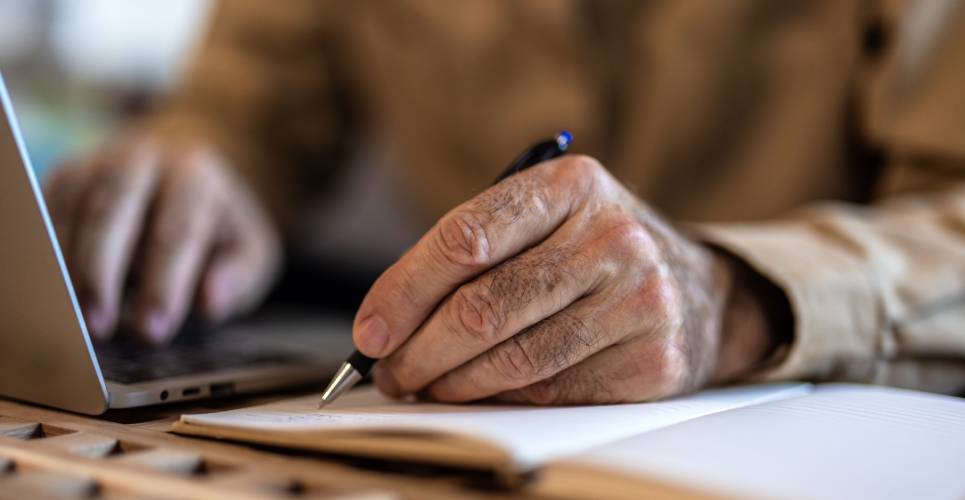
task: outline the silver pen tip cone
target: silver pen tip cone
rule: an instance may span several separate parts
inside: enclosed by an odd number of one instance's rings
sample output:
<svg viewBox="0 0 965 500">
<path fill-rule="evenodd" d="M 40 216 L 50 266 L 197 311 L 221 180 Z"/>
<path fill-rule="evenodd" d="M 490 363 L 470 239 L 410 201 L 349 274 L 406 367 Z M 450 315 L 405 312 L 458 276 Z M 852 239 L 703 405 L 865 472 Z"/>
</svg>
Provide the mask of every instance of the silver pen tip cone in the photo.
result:
<svg viewBox="0 0 965 500">
<path fill-rule="evenodd" d="M 319 408 L 326 406 L 342 394 L 351 388 L 362 378 L 361 374 L 357 371 L 349 363 L 344 363 L 335 375 L 322 394 Z"/>
</svg>

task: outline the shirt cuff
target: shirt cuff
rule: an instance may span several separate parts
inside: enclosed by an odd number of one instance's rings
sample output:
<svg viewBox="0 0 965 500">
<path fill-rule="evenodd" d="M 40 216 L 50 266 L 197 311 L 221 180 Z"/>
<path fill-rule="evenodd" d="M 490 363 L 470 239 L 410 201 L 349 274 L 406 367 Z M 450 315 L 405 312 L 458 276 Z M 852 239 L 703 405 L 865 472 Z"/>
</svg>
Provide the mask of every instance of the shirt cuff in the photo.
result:
<svg viewBox="0 0 965 500">
<path fill-rule="evenodd" d="M 790 303 L 794 318 L 793 340 L 750 377 L 755 380 L 828 379 L 847 372 L 850 378 L 860 374 L 854 374 L 854 366 L 867 366 L 877 349 L 879 316 L 869 263 L 863 260 L 861 249 L 834 235 L 834 228 L 818 227 L 805 222 L 789 222 L 782 224 L 726 224 L 700 225 L 695 227 L 698 239 L 725 249 L 745 262 L 784 291 Z"/>
</svg>

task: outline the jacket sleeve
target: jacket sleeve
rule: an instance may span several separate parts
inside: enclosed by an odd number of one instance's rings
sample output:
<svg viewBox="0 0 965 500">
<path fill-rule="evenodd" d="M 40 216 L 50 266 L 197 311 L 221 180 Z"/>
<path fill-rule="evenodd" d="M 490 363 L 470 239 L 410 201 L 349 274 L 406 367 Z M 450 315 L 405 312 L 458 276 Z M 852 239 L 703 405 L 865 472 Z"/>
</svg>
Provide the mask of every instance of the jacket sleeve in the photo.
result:
<svg viewBox="0 0 965 500">
<path fill-rule="evenodd" d="M 286 1 L 282 8 L 275 2 L 260 0 L 232 0 L 220 2 L 212 11 L 208 30 L 176 90 L 148 120 L 150 127 L 164 135 L 213 143 L 265 201 L 274 215 L 284 223 L 291 214 L 293 202 L 302 194 L 298 188 L 322 183 L 340 161 L 350 127 L 345 99 L 338 98 L 346 86 L 341 80 L 345 73 L 338 66 L 339 41 L 333 29 L 339 8 L 336 2 L 306 0 Z"/>
<path fill-rule="evenodd" d="M 875 383 L 951 393 L 965 391 L 965 57 L 965 8 L 953 6 L 929 32 L 933 35 L 926 43 L 911 28 L 921 29 L 921 19 L 905 22 L 915 14 L 905 10 L 893 26 L 895 42 L 890 54 L 879 67 L 867 69 L 859 94 L 864 112 L 863 138 L 883 156 L 883 171 L 870 204 L 824 203 L 804 208 L 781 219 L 759 224 L 710 225 L 699 228 L 706 240 L 736 255 L 783 290 L 794 314 L 793 340 L 755 377 L 766 380 L 783 379 L 839 380 Z"/>
</svg>

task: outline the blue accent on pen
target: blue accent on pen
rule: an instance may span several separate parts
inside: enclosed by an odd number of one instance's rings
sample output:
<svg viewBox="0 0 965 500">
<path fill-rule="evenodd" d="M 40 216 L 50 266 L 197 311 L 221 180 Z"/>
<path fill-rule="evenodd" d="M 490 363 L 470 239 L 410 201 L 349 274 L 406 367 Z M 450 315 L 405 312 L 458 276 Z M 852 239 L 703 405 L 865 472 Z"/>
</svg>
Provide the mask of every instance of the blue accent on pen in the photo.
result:
<svg viewBox="0 0 965 500">
<path fill-rule="evenodd" d="M 573 137 L 569 131 L 563 130 L 556 137 L 556 141 L 561 151 L 566 151 L 572 141 Z"/>
<path fill-rule="evenodd" d="M 554 137 L 536 144 L 526 150 L 509 165 L 496 180 L 497 183 L 506 178 L 540 163 L 554 159 L 565 154 L 573 139 L 572 133 L 564 130 L 560 132 Z"/>
</svg>

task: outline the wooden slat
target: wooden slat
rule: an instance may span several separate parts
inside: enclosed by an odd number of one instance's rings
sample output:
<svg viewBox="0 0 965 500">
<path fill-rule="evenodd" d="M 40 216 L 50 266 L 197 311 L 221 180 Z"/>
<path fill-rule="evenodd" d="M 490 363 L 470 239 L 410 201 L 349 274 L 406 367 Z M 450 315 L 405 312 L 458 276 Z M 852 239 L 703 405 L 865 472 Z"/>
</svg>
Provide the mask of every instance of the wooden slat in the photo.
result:
<svg viewBox="0 0 965 500">
<path fill-rule="evenodd" d="M 8 417 L 0 416 L 0 435 L 17 439 L 29 439 L 39 434 L 41 425 L 37 422 L 31 422 Z"/>
<path fill-rule="evenodd" d="M 92 498 L 89 496 L 68 496 L 54 492 L 50 492 L 38 491 L 30 485 L 14 484 L 6 485 L 0 480 L 0 500 L 22 500 L 26 499 L 33 500 L 62 500 L 74 498 Z M 100 498 L 99 496 L 94 498 Z"/>
<path fill-rule="evenodd" d="M 110 491 L 96 496 L 96 500 L 165 500 L 164 497 L 160 497 L 155 495 L 150 495 L 122 492 L 114 492 Z"/>
<path fill-rule="evenodd" d="M 211 484 L 216 487 L 239 487 L 247 491 L 255 491 L 273 495 L 303 499 L 334 498 L 341 500 L 399 500 L 401 496 L 388 490 L 353 488 L 349 484 L 339 489 L 290 477 L 265 474 L 248 470 L 242 470 L 232 474 L 228 474 L 213 480 Z"/>
<path fill-rule="evenodd" d="M 68 450 L 49 446 L 36 446 L 29 442 L 13 442 L 9 444 L 0 443 L 0 454 L 11 457 L 30 470 L 30 474 L 50 481 L 51 488 L 39 489 L 40 480 L 21 480 L 18 474 L 13 474 L 10 491 L 29 492 L 33 489 L 44 495 L 50 493 L 67 496 L 83 495 L 85 491 L 92 491 L 88 483 L 69 480 L 73 478 L 91 478 L 106 491 L 127 492 L 162 498 L 227 500 L 301 498 L 284 488 L 285 483 L 269 481 L 274 477 L 284 477 L 286 473 L 276 469 L 263 472 L 259 467 L 230 464 L 214 468 L 218 473 L 208 476 L 180 476 L 153 470 L 144 470 L 117 460 L 76 455 Z M 329 491 L 321 484 L 313 489 L 311 498 L 339 499 L 398 498 L 398 495 L 374 494 L 381 492 L 366 490 L 350 485 L 344 486 L 351 491 Z M 5 491 L 6 482 L 0 478 L 0 490 Z M 58 482 L 53 480 L 62 476 L 68 478 Z M 32 471 L 47 471 L 42 474 Z M 24 498 L 34 498 L 33 494 Z"/>
<path fill-rule="evenodd" d="M 87 497 L 96 493 L 99 488 L 97 481 L 90 477 L 81 476 L 57 471 L 38 471 L 34 470 L 10 475 L 0 481 L 0 490 L 29 492 L 31 496 L 23 498 L 34 498 L 38 496 L 71 497 Z"/>
<path fill-rule="evenodd" d="M 37 446 L 58 448 L 76 454 L 94 458 L 104 457 L 116 453 L 120 451 L 120 444 L 117 438 L 112 437 L 100 434 L 85 432 L 78 432 L 70 434 L 57 436 L 43 439 L 36 442 Z"/>
<path fill-rule="evenodd" d="M 257 500 L 272 498 L 272 496 L 237 488 L 213 488 L 209 482 L 159 472 L 140 470 L 107 460 L 74 455 L 62 450 L 21 445 L 6 446 L 0 444 L 0 451 L 33 470 L 51 471 L 52 478 L 60 475 L 96 478 L 105 488 L 166 498 L 187 499 L 203 498 L 212 500 L 245 499 Z M 25 485 L 14 483 L 18 490 L 36 486 L 33 482 Z M 9 476 L 19 479 L 20 474 Z M 0 491 L 4 483 L 0 481 Z M 65 495 L 74 494 L 65 491 Z"/>
<path fill-rule="evenodd" d="M 147 450 L 124 454 L 112 459 L 113 461 L 142 468 L 185 476 L 196 475 L 204 469 L 204 461 L 200 454 L 193 452 L 161 448 L 155 448 Z"/>
</svg>

